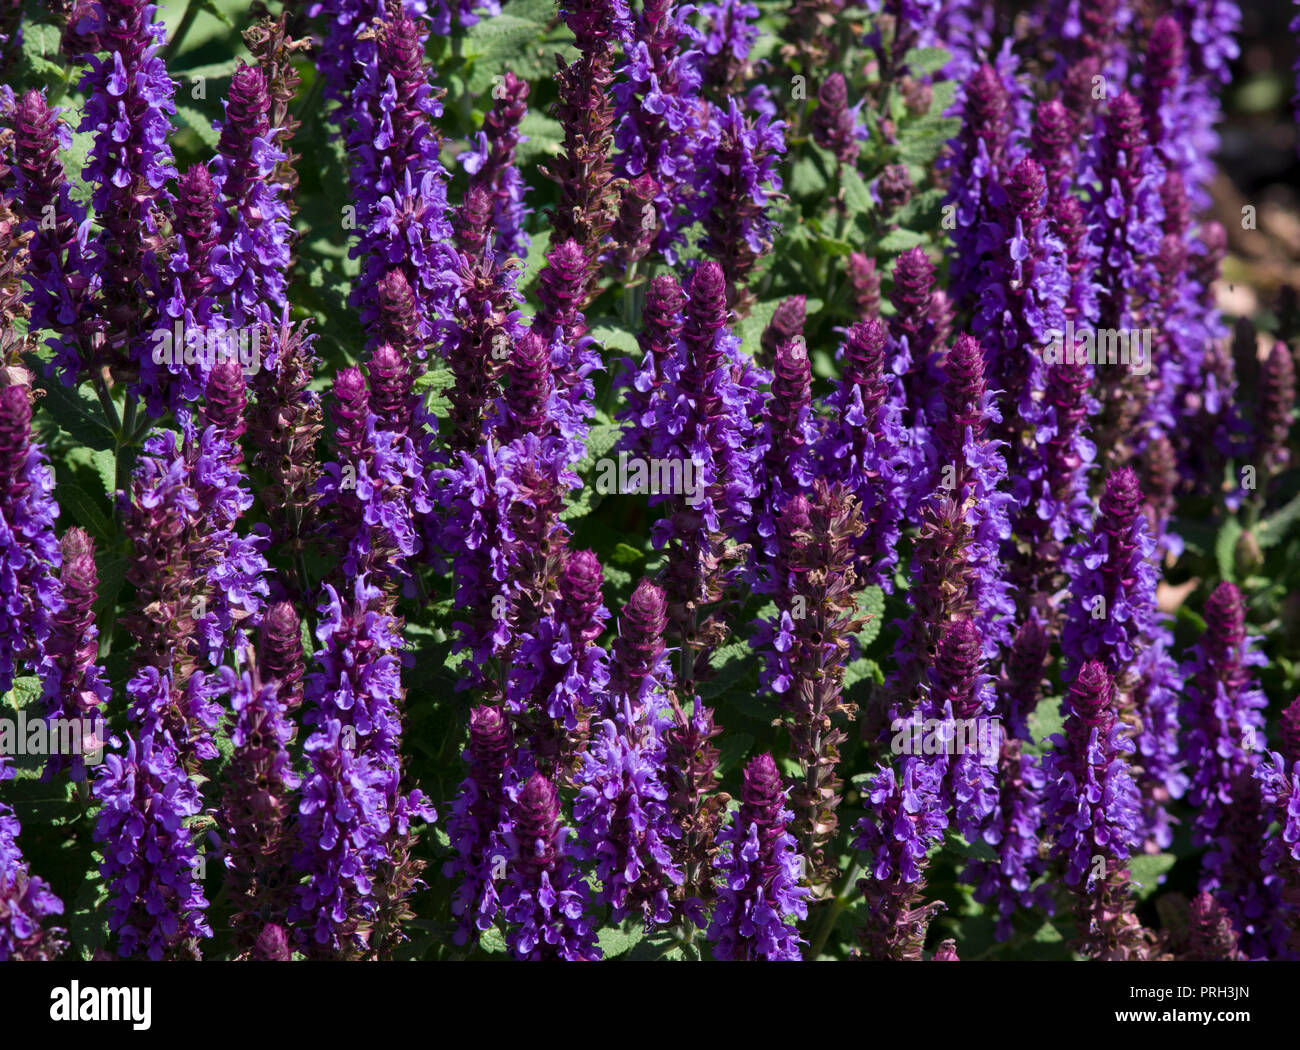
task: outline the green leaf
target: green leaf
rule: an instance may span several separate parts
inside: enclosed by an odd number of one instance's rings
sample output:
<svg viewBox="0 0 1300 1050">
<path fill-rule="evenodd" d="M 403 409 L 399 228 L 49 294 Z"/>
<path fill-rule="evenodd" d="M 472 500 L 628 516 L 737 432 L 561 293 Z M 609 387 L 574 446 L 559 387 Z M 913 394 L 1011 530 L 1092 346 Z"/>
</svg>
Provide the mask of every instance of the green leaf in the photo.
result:
<svg viewBox="0 0 1300 1050">
<path fill-rule="evenodd" d="M 9 692 L 4 695 L 4 705 L 15 710 L 25 709 L 31 702 L 39 699 L 42 693 L 42 686 L 39 677 L 35 676 L 24 675 L 15 678 Z"/>
<path fill-rule="evenodd" d="M 813 160 L 807 157 L 801 157 L 794 165 L 791 171 L 788 187 L 791 194 L 798 197 L 823 195 L 827 188 L 826 176 L 822 168 Z"/>
<path fill-rule="evenodd" d="M 878 662 L 870 658 L 863 657 L 849 662 L 845 669 L 844 688 L 846 689 L 865 679 L 872 681 L 876 686 L 884 683 L 884 673 Z"/>
<path fill-rule="evenodd" d="M 101 544 L 111 543 L 113 536 L 113 530 L 109 519 L 105 516 L 96 500 L 75 483 L 63 482 L 55 486 L 54 499 L 61 510 L 65 510 L 75 519 L 76 523 L 85 529 Z"/>
<path fill-rule="evenodd" d="M 883 590 L 877 585 L 871 585 L 857 595 L 860 614 L 871 617 L 857 635 L 859 644 L 863 650 L 867 649 L 879 634 L 883 625 L 884 601 Z"/>
<path fill-rule="evenodd" d="M 521 135 L 526 137 L 528 141 L 521 141 L 516 151 L 516 162 L 521 167 L 559 154 L 562 148 L 563 134 L 562 125 L 556 120 L 542 113 L 530 110 L 521 121 L 520 128 Z"/>
<path fill-rule="evenodd" d="M 424 395 L 428 411 L 436 418 L 440 419 L 446 416 L 450 408 L 450 400 L 445 393 L 455 384 L 455 377 L 450 367 L 440 365 L 419 376 L 414 385 L 415 392 Z"/>
<path fill-rule="evenodd" d="M 1054 697 L 1042 700 L 1027 719 L 1032 739 L 1035 743 L 1028 745 L 1027 750 L 1034 754 L 1041 754 L 1051 749 L 1050 739 L 1052 735 L 1061 732 L 1064 724 L 1064 719 L 1061 713 L 1061 697 Z"/>
<path fill-rule="evenodd" d="M 1216 536 L 1214 548 L 1219 574 L 1224 580 L 1235 581 L 1235 548 L 1243 532 L 1242 527 L 1235 517 L 1231 517 L 1226 520 Z"/>
<path fill-rule="evenodd" d="M 909 68 L 913 73 L 935 73 L 942 69 L 952 58 L 952 54 L 943 48 L 927 47 L 909 49 L 903 57 L 902 64 Z"/>
<path fill-rule="evenodd" d="M 926 238 L 922 235 L 907 229 L 893 229 L 879 241 L 877 246 L 879 251 L 886 254 L 899 254 L 926 242 Z"/>
<path fill-rule="evenodd" d="M 644 925 L 633 923 L 629 929 L 628 924 L 621 928 L 609 927 L 602 929 L 598 932 L 598 942 L 605 960 L 613 959 L 625 954 L 631 950 L 645 938 Z"/>
<path fill-rule="evenodd" d="M 1262 550 L 1274 546 L 1282 540 L 1300 517 L 1300 493 L 1277 511 L 1260 521 L 1255 533 L 1256 541 Z"/>
<path fill-rule="evenodd" d="M 211 0 L 197 0 L 199 9 L 211 15 L 227 27 L 234 28 L 234 24 L 230 17 Z"/>
<path fill-rule="evenodd" d="M 189 106 L 183 105 L 176 105 L 176 115 L 185 125 L 195 132 L 208 148 L 215 148 L 219 140 L 219 132 L 212 126 L 213 122 L 211 117 Z"/>
<path fill-rule="evenodd" d="M 545 263 L 545 255 L 549 251 L 551 236 L 551 228 L 549 224 L 531 236 L 531 242 L 525 262 L 524 271 L 520 278 L 518 287 L 526 291 L 532 287 Z"/>
<path fill-rule="evenodd" d="M 634 359 L 640 356 L 641 351 L 634 331 L 617 322 L 606 319 L 598 319 L 587 333 L 604 348 L 618 350 L 633 355 Z"/>
<path fill-rule="evenodd" d="M 44 388 L 45 394 L 38 403 L 64 431 L 78 442 L 92 449 L 113 449 L 116 443 L 115 436 L 105 423 L 102 408 L 97 399 L 88 393 L 89 384 L 84 384 L 75 391 L 54 382 Z"/>
<path fill-rule="evenodd" d="M 23 27 L 22 60 L 37 76 L 47 80 L 53 78 L 64 79 L 66 75 L 60 49 L 59 31 L 55 26 L 27 22 Z"/>
<path fill-rule="evenodd" d="M 853 215 L 867 214 L 875 210 L 875 202 L 866 183 L 855 168 L 845 167 L 841 173 L 845 204 Z"/>
<path fill-rule="evenodd" d="M 1174 866 L 1176 859 L 1174 855 L 1167 853 L 1141 854 L 1130 858 L 1128 866 L 1130 877 L 1134 884 L 1136 896 L 1139 901 L 1145 900 L 1157 890 L 1159 877 L 1167 872 Z"/>
<path fill-rule="evenodd" d="M 616 565 L 625 566 L 639 564 L 645 560 L 645 553 L 638 549 L 620 540 L 616 545 L 608 560 Z"/>
</svg>

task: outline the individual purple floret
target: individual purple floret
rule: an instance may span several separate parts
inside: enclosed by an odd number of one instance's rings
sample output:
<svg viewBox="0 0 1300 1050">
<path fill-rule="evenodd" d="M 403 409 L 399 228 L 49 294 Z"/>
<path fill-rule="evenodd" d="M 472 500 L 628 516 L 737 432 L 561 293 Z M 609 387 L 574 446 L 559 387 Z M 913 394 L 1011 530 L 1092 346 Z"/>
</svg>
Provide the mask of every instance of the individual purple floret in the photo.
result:
<svg viewBox="0 0 1300 1050">
<path fill-rule="evenodd" d="M 771 754 L 760 754 L 745 766 L 740 807 L 717 836 L 722 848 L 714 863 L 720 875 L 718 897 L 707 933 L 716 959 L 731 961 L 763 959 L 769 961 L 798 961 L 801 957 L 798 945 L 804 943 L 793 920 L 807 918 L 807 889 L 801 886 L 801 859 L 795 838 L 785 830 L 793 815 L 786 807 L 786 790 Z"/>
<path fill-rule="evenodd" d="M 516 959 L 560 959 L 568 961 L 592 961 L 602 957 L 596 942 L 587 886 L 576 869 L 577 846 L 568 839 L 569 828 L 560 822 L 560 802 L 556 785 L 537 772 L 510 793 L 509 811 L 512 828 L 503 836 L 511 851 L 508 866 L 509 881 L 501 890 L 501 911 L 508 924 L 505 942 Z"/>
</svg>

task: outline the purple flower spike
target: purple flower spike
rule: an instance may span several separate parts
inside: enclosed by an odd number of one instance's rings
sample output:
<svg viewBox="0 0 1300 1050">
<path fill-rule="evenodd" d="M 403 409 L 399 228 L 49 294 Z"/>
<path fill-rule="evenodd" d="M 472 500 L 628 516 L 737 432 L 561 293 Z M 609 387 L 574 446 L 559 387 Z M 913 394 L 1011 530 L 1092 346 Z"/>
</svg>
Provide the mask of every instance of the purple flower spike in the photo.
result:
<svg viewBox="0 0 1300 1050">
<path fill-rule="evenodd" d="M 1252 958 L 1268 954 L 1267 932 L 1279 887 L 1260 872 L 1259 844 L 1266 828 L 1255 778 L 1264 734 L 1263 711 L 1267 703 L 1250 670 L 1267 662 L 1246 633 L 1244 599 L 1236 585 L 1224 581 L 1207 599 L 1204 611 L 1206 631 L 1181 671 L 1187 683 L 1181 721 L 1184 727 L 1183 752 L 1189 783 L 1187 799 L 1197 811 L 1192 828 L 1193 844 L 1207 847 L 1200 887 L 1211 892 L 1227 908 L 1242 939 L 1242 946 Z"/>
<path fill-rule="evenodd" d="M 702 223 L 705 234 L 699 247 L 721 264 L 726 278 L 728 303 L 742 315 L 747 313 L 755 298 L 744 284 L 760 258 L 770 251 L 775 224 L 770 215 L 772 201 L 781 195 L 782 181 L 777 169 L 778 156 L 785 152 L 784 125 L 760 111 L 756 119 L 747 117 L 736 99 L 730 98 L 727 111 L 713 110 L 694 159 L 695 217 Z"/>
<path fill-rule="evenodd" d="M 501 892 L 501 911 L 508 924 L 506 943 L 516 959 L 560 959 L 568 961 L 593 961 L 601 957 L 589 911 L 589 892 L 574 865 L 578 847 L 567 838 L 569 829 L 560 823 L 560 803 L 556 785 L 538 772 L 511 793 L 509 810 L 512 827 L 504 836 L 511 849 L 509 881 Z"/>
<path fill-rule="evenodd" d="M 854 130 L 854 119 L 848 108 L 846 83 L 843 74 L 835 72 L 825 78 L 818 92 L 817 104 L 811 118 L 812 137 L 815 143 L 833 154 L 839 164 L 853 164 L 858 155 L 859 145 Z"/>
<path fill-rule="evenodd" d="M 1126 862 L 1140 842 L 1140 797 L 1126 758 L 1134 746 L 1123 736 L 1112 678 L 1102 663 L 1092 660 L 1082 665 L 1069 691 L 1064 733 L 1053 735 L 1054 749 L 1045 758 L 1047 824 L 1056 833 L 1052 853 L 1065 867 L 1064 881 L 1078 893 L 1079 948 L 1084 955 L 1105 960 L 1144 958 L 1149 950 L 1149 935 L 1134 917 Z"/>
<path fill-rule="evenodd" d="M 64 535 L 61 546 L 61 607 L 54 609 L 47 649 L 53 667 L 43 683 L 47 718 L 88 719 L 102 718 L 110 700 L 111 690 L 104 671 L 98 663 L 98 633 L 92 608 L 97 597 L 98 579 L 93 540 L 80 528 L 71 528 Z M 88 775 L 84 754 L 105 743 L 102 739 L 86 740 L 83 735 L 83 752 L 72 757 L 51 753 L 47 762 L 45 779 L 66 768 L 72 781 L 84 781 Z"/>
<path fill-rule="evenodd" d="M 70 133 L 55 109 L 50 108 L 42 94 L 30 90 L 21 97 L 14 115 L 13 176 L 15 182 L 12 203 L 25 228 L 32 231 L 26 274 L 31 331 L 46 329 L 54 332 L 46 343 L 54 353 L 53 367 L 66 383 L 88 363 L 94 320 L 89 302 L 99 287 L 99 271 L 87 240 L 86 208 L 70 196 L 70 186 L 57 150 L 71 143 Z"/>
<path fill-rule="evenodd" d="M 42 446 L 32 440 L 32 410 L 26 385 L 0 386 L 0 595 L 0 694 L 9 690 L 19 667 L 25 666 L 44 677 L 50 673 L 46 647 L 62 604 L 58 573 L 61 557 L 53 522 L 59 510 L 53 500 L 54 476 Z"/>
<path fill-rule="evenodd" d="M 670 819 L 664 734 L 672 719 L 664 687 L 669 679 L 662 633 L 668 622 L 662 590 L 644 579 L 634 592 L 621 617 L 610 693 L 601 707 L 604 718 L 596 727 L 576 779 L 580 791 L 574 809 L 581 837 L 596 860 L 603 898 L 612 904 L 616 921 L 635 913 L 648 925 L 669 923 L 675 916 L 669 892 L 684 882 L 684 873 L 674 860 L 670 845 L 681 837 L 681 829 Z"/>
<path fill-rule="evenodd" d="M 643 354 L 639 366 L 626 358 L 620 363 L 625 404 L 617 417 L 632 422 L 623 441 L 629 450 L 641 455 L 648 453 L 653 437 L 653 429 L 659 392 L 665 381 L 666 366 L 675 352 L 677 341 L 680 337 L 686 298 L 676 278 L 670 275 L 659 275 L 652 280 L 646 292 L 641 327 L 636 337 Z"/>
<path fill-rule="evenodd" d="M 493 89 L 494 106 L 485 116 L 476 149 L 462 153 L 461 163 L 470 174 L 470 189 L 483 191 L 489 195 L 496 262 L 500 265 L 512 256 L 525 257 L 531 240 L 523 230 L 524 220 L 531 210 L 524 206 L 523 199 L 527 189 L 515 164 L 516 148 L 527 139 L 519 134 L 519 126 L 527 113 L 528 83 L 507 70 L 500 84 Z"/>
<path fill-rule="evenodd" d="M 853 545 L 862 528 L 859 508 L 847 489 L 818 480 L 808 498 L 797 493 L 786 504 L 776 523 L 776 543 L 769 587 L 776 592 L 777 614 L 771 621 L 760 621 L 752 645 L 768 652 L 759 683 L 775 692 L 786 713 L 792 755 L 804 771 L 792 797 L 796 818 L 793 829 L 810 864 L 809 879 L 819 883 L 832 877 L 831 866 L 823 854 L 839 823 L 836 814 L 842 786 L 836 774 L 840 745 L 848 738 L 841 725 L 856 716 L 856 705 L 843 701 L 843 680 L 852 638 L 864 621 L 858 614 Z"/>
<path fill-rule="evenodd" d="M 79 88 L 88 100 L 78 130 L 95 134 L 83 175 L 94 188 L 92 203 L 102 233 L 95 251 L 103 280 L 99 305 L 102 342 L 95 351 L 93 365 L 107 365 L 138 383 L 156 411 L 169 382 L 153 361 L 150 333 L 163 322 L 162 302 L 163 215 L 174 203 L 168 185 L 176 176 L 168 140 L 175 88 L 158 53 L 167 33 L 153 6 L 142 0 L 101 0 Z M 62 372 L 65 382 L 72 383 L 72 371 Z"/>
<path fill-rule="evenodd" d="M 885 368 L 887 337 L 883 324 L 873 318 L 851 327 L 841 353 L 842 378 L 825 402 L 831 417 L 818 443 L 817 456 L 819 471 L 829 482 L 847 484 L 860 505 L 865 531 L 853 542 L 858 555 L 855 572 L 863 582 L 879 586 L 888 593 L 893 592 L 893 574 L 897 563 L 900 531 L 908 495 L 911 465 L 906 453 L 899 399 L 892 396 Z"/>
<path fill-rule="evenodd" d="M 482 706 L 472 709 L 469 724 L 469 742 L 462 756 L 469 766 L 466 778 L 462 781 L 446 827 L 456 856 L 444 865 L 443 874 L 457 881 L 451 909 L 458 922 L 456 944 L 467 944 L 492 927 L 499 908 L 498 883 L 503 876 L 508 851 L 504 838 L 510 827 L 506 789 L 514 786 L 513 754 L 514 746 L 508 720 L 499 708 Z"/>
<path fill-rule="evenodd" d="M 801 957 L 798 945 L 804 943 L 793 920 L 807 918 L 806 889 L 801 886 L 801 860 L 795 838 L 785 830 L 793 815 L 786 807 L 786 790 L 771 754 L 760 754 L 745 766 L 740 808 L 717 836 L 722 848 L 714 864 L 721 876 L 717 902 L 707 935 L 713 946 L 714 958 L 726 961 L 763 959 L 769 961 L 798 961 Z"/>
</svg>

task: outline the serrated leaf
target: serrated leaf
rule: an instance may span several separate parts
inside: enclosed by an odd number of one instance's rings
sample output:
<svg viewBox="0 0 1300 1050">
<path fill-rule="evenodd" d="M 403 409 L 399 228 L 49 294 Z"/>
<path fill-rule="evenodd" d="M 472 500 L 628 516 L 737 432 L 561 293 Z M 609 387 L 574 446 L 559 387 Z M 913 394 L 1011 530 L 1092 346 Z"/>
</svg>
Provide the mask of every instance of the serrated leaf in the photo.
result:
<svg viewBox="0 0 1300 1050">
<path fill-rule="evenodd" d="M 602 929 L 598 932 L 598 940 L 603 956 L 607 960 L 616 958 L 630 951 L 645 938 L 644 927 L 635 923 L 631 929 L 613 927 Z"/>
<path fill-rule="evenodd" d="M 878 242 L 878 250 L 883 253 L 890 254 L 899 254 L 926 242 L 926 238 L 922 235 L 907 229 L 893 229 Z"/>
<path fill-rule="evenodd" d="M 563 135 L 562 125 L 556 120 L 542 113 L 530 110 L 521 121 L 520 132 L 526 141 L 521 140 L 516 150 L 516 161 L 521 167 L 545 158 L 558 155 L 562 147 Z"/>
<path fill-rule="evenodd" d="M 61 79 L 65 78 L 65 70 L 60 50 L 59 32 L 54 26 L 28 23 L 23 26 L 22 61 L 37 75 L 46 79 L 54 78 Z"/>
<path fill-rule="evenodd" d="M 882 630 L 884 607 L 884 592 L 878 585 L 871 585 L 857 595 L 859 614 L 871 617 L 857 635 L 858 643 L 863 650 L 870 646 Z"/>
<path fill-rule="evenodd" d="M 826 175 L 820 166 L 813 160 L 807 157 L 802 157 L 793 165 L 788 184 L 788 191 L 796 197 L 817 196 L 825 193 L 827 189 Z"/>
<path fill-rule="evenodd" d="M 616 565 L 626 566 L 638 564 L 644 561 L 645 557 L 644 552 L 624 542 L 619 541 L 616 545 L 608 560 Z"/>
<path fill-rule="evenodd" d="M 1255 538 L 1261 549 L 1270 548 L 1283 540 L 1297 520 L 1300 520 L 1300 493 L 1280 509 L 1260 521 L 1255 533 Z"/>
<path fill-rule="evenodd" d="M 194 108 L 184 105 L 176 105 L 176 115 L 185 125 L 195 132 L 207 147 L 215 149 L 219 141 L 219 132 L 214 128 L 212 119 Z"/>
<path fill-rule="evenodd" d="M 1027 721 L 1033 743 L 1026 748 L 1032 753 L 1040 754 L 1051 748 L 1050 739 L 1052 735 L 1062 732 L 1064 721 L 1061 711 L 1061 697 L 1051 697 L 1040 702 L 1033 712 L 1029 715 Z"/>
<path fill-rule="evenodd" d="M 44 389 L 44 394 L 39 403 L 40 407 L 50 415 L 66 433 L 80 443 L 92 449 L 110 449 L 115 447 L 115 436 L 105 423 L 101 406 L 96 398 L 84 392 L 88 389 L 88 383 L 74 391 L 57 383 L 52 383 Z"/>
<path fill-rule="evenodd" d="M 1243 532 L 1242 527 L 1235 517 L 1231 517 L 1226 520 L 1215 538 L 1214 551 L 1220 577 L 1225 580 L 1235 581 L 1235 551 L 1237 543 Z"/>
<path fill-rule="evenodd" d="M 952 54 L 943 48 L 929 47 L 919 47 L 907 51 L 903 57 L 902 64 L 914 72 L 928 74 L 938 72 L 951 61 Z"/>
<path fill-rule="evenodd" d="M 591 327 L 588 333 L 597 343 L 606 348 L 622 351 L 632 355 L 634 359 L 640 356 L 640 349 L 634 332 L 621 324 L 607 321 L 598 322 Z"/>
<path fill-rule="evenodd" d="M 1174 855 L 1167 853 L 1141 854 L 1130 858 L 1128 865 L 1130 877 L 1134 884 L 1136 897 L 1140 901 L 1145 900 L 1155 892 L 1159 884 L 1159 878 L 1174 866 L 1176 859 Z"/>
<path fill-rule="evenodd" d="M 113 536 L 112 526 L 95 499 L 79 486 L 71 482 L 63 482 L 56 486 L 53 494 L 56 504 L 69 515 L 101 544 L 111 543 Z"/>
<path fill-rule="evenodd" d="M 882 684 L 884 680 L 883 671 L 875 660 L 864 657 L 849 662 L 846 666 L 844 680 L 844 688 L 846 689 L 865 679 L 871 680 L 877 685 Z"/>
<path fill-rule="evenodd" d="M 866 183 L 856 169 L 846 166 L 841 173 L 845 204 L 853 215 L 870 213 L 875 207 L 875 202 Z"/>
<path fill-rule="evenodd" d="M 506 954 L 507 948 L 503 934 L 494 927 L 480 934 L 479 944 L 482 950 L 490 954 Z"/>
<path fill-rule="evenodd" d="M 42 693 L 42 685 L 38 676 L 24 675 L 15 678 L 9 692 L 5 694 L 3 702 L 5 706 L 15 710 L 20 710 L 25 708 L 34 701 L 39 700 Z"/>
</svg>

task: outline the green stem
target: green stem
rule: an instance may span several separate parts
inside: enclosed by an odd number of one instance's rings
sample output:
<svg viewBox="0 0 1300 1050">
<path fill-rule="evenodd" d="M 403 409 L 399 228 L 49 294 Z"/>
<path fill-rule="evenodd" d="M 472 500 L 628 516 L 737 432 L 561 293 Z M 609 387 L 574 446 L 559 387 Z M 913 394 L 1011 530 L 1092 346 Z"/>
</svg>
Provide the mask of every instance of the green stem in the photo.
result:
<svg viewBox="0 0 1300 1050">
<path fill-rule="evenodd" d="M 857 879 L 861 871 L 861 865 L 856 861 L 850 869 L 844 884 L 840 891 L 828 902 L 820 924 L 809 946 L 807 957 L 809 961 L 816 961 L 820 956 L 840 914 L 847 905 L 848 899 L 856 884 Z"/>
<path fill-rule="evenodd" d="M 122 437 L 121 422 L 116 407 L 106 383 L 102 375 L 96 377 L 93 384 L 110 429 L 118 437 Z"/>
<path fill-rule="evenodd" d="M 188 33 L 199 12 L 201 5 L 200 0 L 189 0 L 181 20 L 174 34 L 172 34 L 163 51 L 162 57 L 165 62 L 169 62 L 176 52 Z"/>
</svg>

